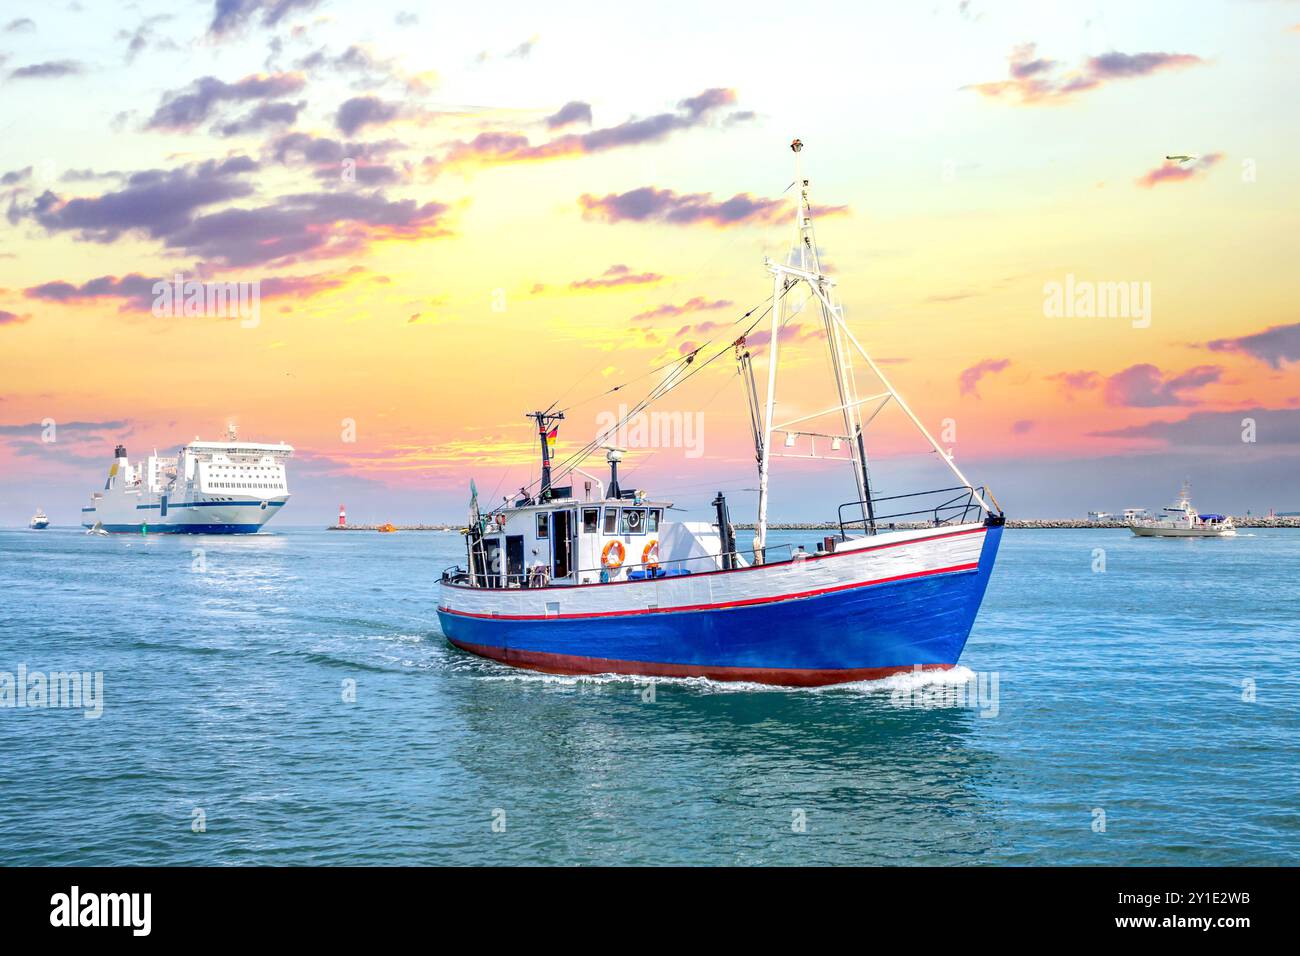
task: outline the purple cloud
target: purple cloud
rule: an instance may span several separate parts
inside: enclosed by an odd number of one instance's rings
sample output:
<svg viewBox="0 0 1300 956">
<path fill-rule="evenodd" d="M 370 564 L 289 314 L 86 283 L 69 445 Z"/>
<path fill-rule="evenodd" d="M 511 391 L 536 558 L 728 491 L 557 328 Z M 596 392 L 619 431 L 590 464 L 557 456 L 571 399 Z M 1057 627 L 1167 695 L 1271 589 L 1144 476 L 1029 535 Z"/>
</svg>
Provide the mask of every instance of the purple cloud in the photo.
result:
<svg viewBox="0 0 1300 956">
<path fill-rule="evenodd" d="M 124 188 L 95 197 L 65 199 L 47 191 L 35 200 L 26 213 L 49 232 L 78 231 L 82 239 L 98 242 L 112 242 L 125 232 L 139 229 L 153 238 L 161 238 L 185 226 L 197 210 L 210 205 L 251 195 L 252 187 L 240 179 L 240 175 L 256 169 L 258 164 L 247 156 L 237 156 L 220 162 L 213 160 L 168 171 L 152 170 L 135 173 L 127 178 Z"/>
<path fill-rule="evenodd" d="M 384 101 L 372 95 L 350 98 L 340 105 L 335 118 L 335 126 L 346 135 L 352 135 L 364 127 L 371 125 L 383 125 L 401 116 L 402 108 L 400 103 Z"/>
<path fill-rule="evenodd" d="M 544 143 L 533 145 L 527 136 L 511 132 L 491 131 L 480 134 L 472 140 L 452 144 L 438 163 L 445 166 L 468 165 L 486 165 L 547 160 L 599 152 L 616 148 L 661 141 L 674 132 L 708 124 L 717 110 L 735 101 L 734 90 L 712 89 L 681 101 L 676 112 L 666 112 L 639 119 L 632 118 L 614 126 L 559 136 Z"/>
<path fill-rule="evenodd" d="M 1009 359 L 1002 359 L 985 359 L 975 365 L 965 369 L 960 373 L 959 380 L 960 393 L 964 395 L 968 394 L 979 399 L 977 388 L 980 381 L 986 375 L 999 373 L 1011 364 Z"/>
<path fill-rule="evenodd" d="M 699 95 L 681 100 L 677 106 L 685 110 L 692 116 L 699 116 L 722 107 L 732 105 L 736 102 L 736 94 L 734 90 L 725 88 L 712 88 L 704 91 Z"/>
<path fill-rule="evenodd" d="M 160 104 L 145 125 L 145 129 L 168 130 L 189 130 L 208 119 L 220 103 L 275 99 L 300 91 L 305 83 L 304 77 L 297 73 L 252 74 L 233 83 L 227 83 L 212 76 L 201 77 L 184 88 L 165 93 Z"/>
<path fill-rule="evenodd" d="M 598 197 L 584 193 L 578 200 L 585 218 L 602 220 L 611 223 L 625 221 L 656 221 L 680 225 L 705 224 L 722 227 L 753 223 L 769 223 L 786 214 L 788 208 L 784 200 L 754 197 L 747 194 L 738 194 L 726 200 L 716 201 L 709 193 L 679 194 L 670 189 L 643 187 L 626 192 Z"/>
<path fill-rule="evenodd" d="M 1157 366 L 1147 363 L 1132 366 L 1107 378 L 1105 385 L 1105 398 L 1108 404 L 1130 407 L 1152 407 L 1187 406 L 1198 404 L 1195 399 L 1184 396 L 1183 392 L 1199 389 L 1220 379 L 1223 370 L 1217 366 L 1198 366 L 1177 375 L 1165 376 Z"/>
<path fill-rule="evenodd" d="M 1088 72 L 1097 77 L 1116 78 L 1127 78 L 1144 76 L 1160 70 L 1185 67 L 1198 64 L 1203 61 L 1195 55 L 1158 52 L 1148 52 L 1133 54 L 1127 54 L 1117 51 L 1111 51 L 1088 59 Z"/>
<path fill-rule="evenodd" d="M 1014 47 L 1008 58 L 1008 79 L 963 86 L 988 98 L 1002 100 L 1020 105 L 1044 105 L 1066 102 L 1077 94 L 1099 88 L 1109 82 L 1146 76 L 1160 71 L 1178 69 L 1203 63 L 1200 57 L 1190 54 L 1155 52 L 1127 53 L 1112 51 L 1086 59 L 1081 66 L 1073 70 L 1063 69 L 1057 61 L 1036 56 L 1036 44 L 1029 43 Z"/>
<path fill-rule="evenodd" d="M 299 114 L 306 106 L 306 102 L 271 101 L 260 104 L 249 114 L 239 119 L 218 126 L 212 131 L 223 138 L 258 132 L 271 127 L 292 125 L 296 121 Z"/>
<path fill-rule="evenodd" d="M 136 310 L 150 311 L 156 296 L 154 290 L 156 282 L 173 282 L 173 275 L 145 276 L 137 272 L 120 277 L 108 275 L 89 280 L 79 285 L 61 280 L 44 283 L 24 290 L 26 298 L 62 304 L 79 304 L 101 300 L 119 300 L 121 304 L 118 311 L 124 313 Z M 308 298 L 322 292 L 340 287 L 344 284 L 346 276 L 320 273 L 301 276 L 271 277 L 259 280 L 259 294 L 262 299 L 289 297 Z"/>
<path fill-rule="evenodd" d="M 300 194 L 280 197 L 270 204 L 250 209 L 232 208 L 200 216 L 165 238 L 167 247 L 233 268 L 357 254 L 376 239 L 409 240 L 447 236 L 448 231 L 442 223 L 450 207 L 436 202 L 418 203 L 414 200 L 389 200 L 380 193 L 351 192 Z"/>
<path fill-rule="evenodd" d="M 569 101 L 559 111 L 545 118 L 545 123 L 549 128 L 556 129 L 574 123 L 582 122 L 589 126 L 592 122 L 592 112 L 591 107 L 588 103 L 580 101 Z"/>
<path fill-rule="evenodd" d="M 1259 407 L 1233 411 L 1197 411 L 1178 421 L 1156 421 L 1114 430 L 1092 432 L 1091 436 L 1100 437 L 1156 440 L 1181 449 L 1217 447 L 1234 450 L 1239 454 L 1242 449 L 1243 418 L 1254 419 L 1257 439 L 1272 448 L 1284 445 L 1300 445 L 1300 409 L 1271 409 Z"/>
<path fill-rule="evenodd" d="M 358 163 L 381 161 L 393 153 L 406 148 L 403 143 L 393 138 L 369 143 L 357 142 L 344 142 L 326 137 L 320 137 L 300 132 L 289 132 L 278 137 L 271 143 L 271 153 L 277 163 L 289 165 L 300 160 L 313 165 L 338 165 L 346 159 L 355 159 Z"/>
<path fill-rule="evenodd" d="M 1254 334 L 1233 338 L 1216 339 L 1207 343 L 1206 347 L 1213 351 L 1244 353 L 1266 363 L 1275 369 L 1281 369 L 1284 363 L 1300 361 L 1300 322 L 1287 325 L 1273 326 Z"/>
<path fill-rule="evenodd" d="M 9 79 L 53 79 L 82 74 L 85 70 L 83 64 L 74 60 L 59 60 L 39 63 L 15 69 L 9 73 Z"/>
<path fill-rule="evenodd" d="M 321 0 L 215 0 L 212 20 L 209 27 L 209 34 L 216 36 L 224 36 L 241 27 L 260 14 L 262 26 L 274 26 L 293 13 L 310 11 L 318 5 Z"/>
</svg>

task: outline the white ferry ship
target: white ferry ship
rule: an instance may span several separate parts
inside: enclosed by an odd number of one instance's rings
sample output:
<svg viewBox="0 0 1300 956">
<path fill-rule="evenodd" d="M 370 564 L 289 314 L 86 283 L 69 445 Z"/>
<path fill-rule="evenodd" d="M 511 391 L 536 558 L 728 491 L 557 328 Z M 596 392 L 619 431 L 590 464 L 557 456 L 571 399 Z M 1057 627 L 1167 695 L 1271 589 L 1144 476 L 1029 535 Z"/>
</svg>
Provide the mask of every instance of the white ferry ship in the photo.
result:
<svg viewBox="0 0 1300 956">
<path fill-rule="evenodd" d="M 36 514 L 29 520 L 29 529 L 42 530 L 48 528 L 50 520 L 42 508 L 38 508 Z"/>
<path fill-rule="evenodd" d="M 225 441 L 193 441 L 171 457 L 152 454 L 140 465 L 131 465 L 125 448 L 119 443 L 103 490 L 93 493 L 90 506 L 82 508 L 82 526 L 111 532 L 220 533 L 255 533 L 281 509 L 288 500 L 286 463 L 293 453 L 291 445 L 239 441 L 233 424 Z"/>
</svg>

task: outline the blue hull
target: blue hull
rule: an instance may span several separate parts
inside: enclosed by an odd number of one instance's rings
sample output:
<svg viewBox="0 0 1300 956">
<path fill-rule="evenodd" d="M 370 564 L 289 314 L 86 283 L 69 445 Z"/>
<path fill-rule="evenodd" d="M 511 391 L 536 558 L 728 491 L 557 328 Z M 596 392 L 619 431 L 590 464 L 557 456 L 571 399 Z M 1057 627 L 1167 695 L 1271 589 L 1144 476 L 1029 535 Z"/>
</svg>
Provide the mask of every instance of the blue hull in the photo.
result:
<svg viewBox="0 0 1300 956">
<path fill-rule="evenodd" d="M 523 667 L 562 673 L 612 672 L 666 676 L 693 676 L 793 684 L 821 684 L 878 677 L 919 667 L 944 668 L 957 664 L 983 599 L 1003 529 L 992 525 L 986 533 L 977 569 L 875 584 L 828 594 L 752 606 L 596 619 L 517 620 L 476 618 L 439 608 L 441 628 L 451 643 L 478 654 Z"/>
</svg>

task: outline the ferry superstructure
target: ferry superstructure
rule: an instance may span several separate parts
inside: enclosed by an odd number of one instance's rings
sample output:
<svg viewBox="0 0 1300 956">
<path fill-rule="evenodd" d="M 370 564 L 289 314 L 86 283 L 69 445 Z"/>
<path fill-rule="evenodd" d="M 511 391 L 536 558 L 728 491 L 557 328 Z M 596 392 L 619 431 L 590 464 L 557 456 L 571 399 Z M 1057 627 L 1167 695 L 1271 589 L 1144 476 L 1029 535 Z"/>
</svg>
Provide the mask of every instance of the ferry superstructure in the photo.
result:
<svg viewBox="0 0 1300 956">
<path fill-rule="evenodd" d="M 294 452 L 291 445 L 239 441 L 233 424 L 224 441 L 194 440 L 172 456 L 149 455 L 142 464 L 131 464 L 124 446 L 118 443 L 103 491 L 92 493 L 90 506 L 82 508 L 81 521 L 83 527 L 121 533 L 175 533 L 220 534 L 255 533 L 282 509 L 289 498 L 285 465 Z"/>
<path fill-rule="evenodd" d="M 751 550 L 739 545 L 723 493 L 712 499 L 714 523 L 671 520 L 671 501 L 620 485 L 618 467 L 625 450 L 606 446 L 601 435 L 557 465 L 551 455 L 564 409 L 532 412 L 541 446 L 541 479 L 508 501 L 481 512 L 473 485 L 464 566 L 444 570 L 438 610 L 442 632 L 454 646 L 510 665 L 554 673 L 609 673 L 809 686 L 876 678 L 915 669 L 947 669 L 957 664 L 984 597 L 1006 521 L 988 490 L 973 486 L 888 381 L 846 324 L 833 279 L 821 271 L 806 181 L 795 171 L 799 186 L 795 241 L 785 265 L 766 260 L 773 291 L 766 311 L 710 355 L 699 345 L 667 371 L 638 410 L 716 359 L 733 352 L 749 412 L 759 476 L 756 532 Z M 849 464 L 857 495 L 839 508 L 839 531 L 809 546 L 775 545 L 767 540 L 770 463 L 778 457 L 819 457 Z M 960 484 L 927 492 L 884 496 L 873 490 L 863 435 L 868 424 L 890 403 L 905 413 Z M 782 327 L 807 304 L 820 319 L 838 403 L 824 411 L 780 421 L 776 403 Z M 745 335 L 765 333 L 767 389 L 760 396 Z M 607 447 L 608 484 L 577 467 L 597 447 Z M 862 395 L 854 382 L 853 362 L 865 363 L 883 389 Z M 814 454 L 781 453 L 803 442 Z M 785 301 L 796 290 L 807 297 L 797 307 Z M 816 455 L 818 441 L 832 454 Z M 762 303 L 736 321 L 747 321 Z"/>
</svg>

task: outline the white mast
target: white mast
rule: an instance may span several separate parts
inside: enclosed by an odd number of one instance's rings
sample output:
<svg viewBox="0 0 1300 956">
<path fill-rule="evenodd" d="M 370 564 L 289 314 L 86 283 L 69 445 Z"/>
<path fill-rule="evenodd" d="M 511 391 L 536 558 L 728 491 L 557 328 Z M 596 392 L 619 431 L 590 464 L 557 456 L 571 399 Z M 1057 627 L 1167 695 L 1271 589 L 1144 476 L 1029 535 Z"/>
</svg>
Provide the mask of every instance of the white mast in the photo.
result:
<svg viewBox="0 0 1300 956">
<path fill-rule="evenodd" d="M 767 524 L 768 484 L 771 441 L 772 436 L 776 378 L 778 363 L 778 344 L 782 313 L 782 305 L 785 280 L 780 273 L 774 271 L 768 366 L 768 378 L 762 439 L 759 461 L 758 520 L 754 544 L 755 562 L 760 563 L 760 553 L 764 550 Z"/>
<path fill-rule="evenodd" d="M 795 235 L 796 247 L 791 249 L 784 266 L 767 259 L 764 263 L 773 276 L 773 296 L 768 381 L 759 465 L 758 519 L 754 551 L 761 551 L 766 539 L 769 472 L 773 433 L 810 418 L 806 416 L 781 426 L 773 423 L 778 357 L 778 338 L 783 314 L 782 301 L 784 294 L 797 283 L 805 283 L 820 305 L 840 404 L 818 414 L 842 411 L 866 532 L 875 533 L 859 406 L 880 399 L 880 403 L 873 416 L 889 401 L 895 401 L 961 483 L 987 513 L 993 511 L 904 401 L 844 322 L 843 309 L 833 296 L 835 281 L 821 272 L 808 197 L 809 180 L 803 179 L 800 167 L 801 141 L 797 139 L 790 145 L 796 156 L 796 181 L 798 201 Z M 861 355 L 886 391 L 863 399 L 858 398 L 848 345 Z"/>
</svg>

